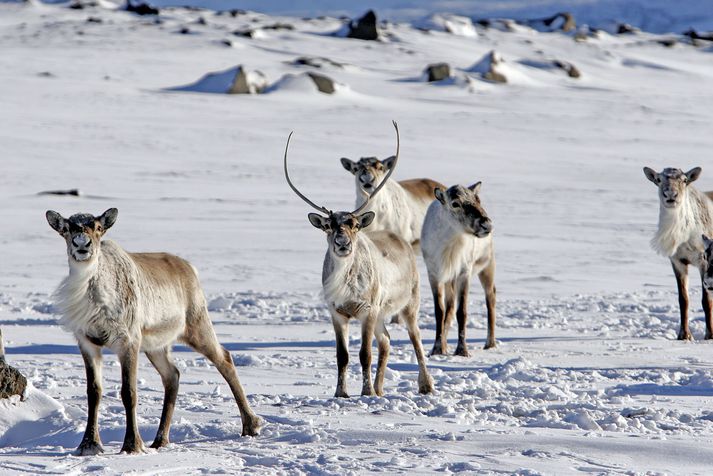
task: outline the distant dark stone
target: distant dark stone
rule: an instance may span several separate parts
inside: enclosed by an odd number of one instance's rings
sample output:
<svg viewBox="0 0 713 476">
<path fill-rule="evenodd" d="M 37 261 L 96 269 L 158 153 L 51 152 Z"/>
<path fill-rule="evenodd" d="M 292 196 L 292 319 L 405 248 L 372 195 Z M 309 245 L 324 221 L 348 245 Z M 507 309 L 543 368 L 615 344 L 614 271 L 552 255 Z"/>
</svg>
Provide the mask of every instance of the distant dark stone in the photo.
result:
<svg viewBox="0 0 713 476">
<path fill-rule="evenodd" d="M 228 47 L 232 47 L 233 45 L 232 41 L 228 39 L 223 39 L 222 41 L 221 39 L 221 44 L 222 44 Z"/>
<path fill-rule="evenodd" d="M 147 3 L 142 2 L 135 4 L 131 0 L 127 0 L 125 7 L 126 11 L 135 13 L 139 15 L 159 15 L 159 9 L 151 6 Z"/>
<path fill-rule="evenodd" d="M 617 26 L 617 34 L 634 34 L 639 32 L 640 30 L 637 28 L 627 23 L 622 23 Z"/>
<path fill-rule="evenodd" d="M 688 36 L 689 37 L 693 40 L 698 40 L 713 41 L 713 32 L 699 33 L 693 29 L 691 29 L 683 33 L 684 36 Z"/>
<path fill-rule="evenodd" d="M 97 7 L 98 5 L 97 1 L 92 1 L 74 0 L 69 6 L 70 9 L 80 10 L 85 8 L 92 7 Z"/>
<path fill-rule="evenodd" d="M 377 28 L 377 20 L 376 15 L 373 10 L 369 10 L 364 16 L 355 21 L 351 21 L 349 25 L 349 31 L 347 35 L 348 38 L 352 38 L 364 40 L 378 40 L 379 36 Z"/>
<path fill-rule="evenodd" d="M 240 30 L 236 30 L 232 32 L 233 35 L 243 37 L 250 38 L 254 38 L 255 36 L 256 31 L 253 29 L 244 29 Z"/>
<path fill-rule="evenodd" d="M 551 31 L 556 31 L 560 30 L 564 32 L 572 31 L 576 29 L 576 22 L 573 15 L 568 12 L 561 12 L 549 17 L 542 19 L 531 20 L 527 22 L 530 26 L 537 29 L 539 27 Z"/>
<path fill-rule="evenodd" d="M 572 64 L 568 62 L 557 60 L 553 61 L 553 63 L 555 66 L 567 72 L 568 76 L 572 78 L 580 78 L 581 74 L 579 70 Z"/>
<path fill-rule="evenodd" d="M 428 76 L 427 81 L 429 82 L 440 81 L 449 78 L 451 73 L 450 67 L 447 63 L 441 62 L 442 63 L 431 64 L 426 67 L 425 72 Z"/>
<path fill-rule="evenodd" d="M 68 189 L 66 190 L 59 190 L 43 191 L 38 193 L 38 195 L 46 195 L 67 196 L 73 196 L 78 197 L 82 195 L 79 189 Z"/>
<path fill-rule="evenodd" d="M 103 21 L 101 18 L 97 17 L 88 17 L 86 21 L 89 23 L 95 23 L 99 24 L 104 22 Z"/>
<path fill-rule="evenodd" d="M 316 68 L 321 68 L 326 65 L 332 66 L 333 67 L 342 68 L 343 64 L 337 62 L 325 57 L 312 57 L 302 56 L 304 57 L 299 57 L 292 62 L 292 64 L 297 65 L 304 66 L 308 66 Z"/>
<path fill-rule="evenodd" d="M 53 78 L 56 76 L 51 72 L 48 71 L 38 72 L 37 75 L 38 77 Z"/>
<path fill-rule="evenodd" d="M 330 78 L 326 76 L 311 72 L 306 73 L 314 82 L 320 92 L 328 94 L 333 94 L 336 90 L 334 81 Z"/>
<path fill-rule="evenodd" d="M 207 25 L 207 22 L 205 18 L 203 17 L 199 17 L 196 21 L 195 23 L 201 25 Z"/>
<path fill-rule="evenodd" d="M 677 42 L 676 38 L 666 38 L 662 39 L 659 39 L 655 41 L 663 46 L 670 48 L 676 45 L 678 43 Z"/>
<path fill-rule="evenodd" d="M 22 396 L 24 393 L 27 386 L 27 379 L 15 368 L 10 366 L 5 362 L 4 358 L 0 358 L 0 400 L 15 395 Z"/>
<path fill-rule="evenodd" d="M 186 26 L 184 26 L 180 28 L 179 33 L 182 34 L 190 34 L 191 32 L 190 28 Z"/>
<path fill-rule="evenodd" d="M 491 26 L 491 21 L 488 19 L 480 19 L 476 21 L 477 24 L 483 27 L 487 28 Z"/>
<path fill-rule="evenodd" d="M 245 10 L 239 9 L 232 9 L 228 11 L 230 12 L 229 13 L 232 17 L 236 17 L 240 15 L 243 15 L 247 13 Z"/>
<path fill-rule="evenodd" d="M 286 23 L 278 23 L 280 22 L 268 25 L 265 25 L 261 27 L 261 28 L 265 30 L 286 30 L 291 31 L 296 29 L 293 25 Z"/>
</svg>

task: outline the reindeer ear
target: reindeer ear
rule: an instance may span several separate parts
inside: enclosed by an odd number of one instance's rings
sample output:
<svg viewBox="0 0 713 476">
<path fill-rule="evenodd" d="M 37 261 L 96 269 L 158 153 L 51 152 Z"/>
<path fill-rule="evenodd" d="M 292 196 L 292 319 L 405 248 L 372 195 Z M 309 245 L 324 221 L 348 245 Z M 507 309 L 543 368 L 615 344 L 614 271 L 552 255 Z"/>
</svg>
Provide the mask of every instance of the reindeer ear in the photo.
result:
<svg viewBox="0 0 713 476">
<path fill-rule="evenodd" d="M 704 247 L 707 251 L 713 244 L 713 240 L 712 240 L 704 234 L 703 233 L 702 238 L 704 245 Z"/>
<path fill-rule="evenodd" d="M 701 167 L 696 167 L 685 173 L 685 174 L 688 180 L 688 183 L 691 183 L 698 179 L 702 171 Z"/>
<path fill-rule="evenodd" d="M 391 170 L 395 165 L 396 161 L 396 156 L 390 156 L 382 161 L 382 163 L 385 167 L 387 170 Z"/>
<path fill-rule="evenodd" d="M 329 227 L 329 218 L 320 215 L 316 213 L 309 213 L 308 218 L 311 224 L 315 227 L 324 231 L 327 231 Z"/>
<path fill-rule="evenodd" d="M 341 158 L 340 161 L 343 167 L 348 171 L 353 174 L 355 173 L 355 169 L 356 163 L 351 160 L 347 158 Z"/>
<path fill-rule="evenodd" d="M 446 201 L 445 194 L 444 190 L 437 186 L 434 190 L 434 195 L 437 200 L 441 203 L 445 205 Z"/>
<path fill-rule="evenodd" d="M 654 170 L 648 167 L 644 167 L 643 170 L 645 175 L 647 179 L 656 185 L 660 184 L 659 183 L 658 177 L 658 173 Z"/>
<path fill-rule="evenodd" d="M 368 227 L 373 221 L 375 217 L 375 213 L 373 211 L 369 211 L 362 214 L 357 217 L 359 221 L 360 229 L 362 229 Z"/>
<path fill-rule="evenodd" d="M 104 229 L 107 230 L 113 226 L 117 219 L 118 215 L 118 208 L 110 208 L 104 212 L 101 216 L 97 217 L 97 219 Z"/>
<path fill-rule="evenodd" d="M 481 180 L 480 182 L 479 180 L 478 182 L 468 187 L 469 190 L 473 191 L 476 195 L 479 194 L 482 184 Z"/>
<path fill-rule="evenodd" d="M 66 220 L 57 212 L 49 209 L 46 213 L 46 218 L 50 226 L 56 231 L 60 234 L 62 234 L 66 231 Z"/>
</svg>

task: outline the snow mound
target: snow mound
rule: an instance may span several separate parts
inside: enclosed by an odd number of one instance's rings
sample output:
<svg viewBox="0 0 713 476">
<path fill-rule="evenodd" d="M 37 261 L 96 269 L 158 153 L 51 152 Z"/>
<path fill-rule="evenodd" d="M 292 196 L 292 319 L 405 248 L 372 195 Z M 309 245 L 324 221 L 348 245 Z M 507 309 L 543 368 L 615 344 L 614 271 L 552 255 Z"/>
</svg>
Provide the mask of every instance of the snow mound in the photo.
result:
<svg viewBox="0 0 713 476">
<path fill-rule="evenodd" d="M 314 93 L 333 94 L 338 93 L 349 89 L 347 85 L 337 82 L 326 76 L 311 72 L 297 74 L 286 74 L 266 90 L 265 93 L 284 92 L 310 94 Z"/>
<path fill-rule="evenodd" d="M 536 82 L 515 65 L 506 61 L 498 51 L 492 50 L 466 71 L 472 73 L 477 73 L 479 78 L 485 81 L 493 83 L 526 84 L 533 84 Z"/>
<path fill-rule="evenodd" d="M 422 29 L 446 32 L 457 36 L 470 37 L 477 37 L 478 34 L 470 18 L 452 14 L 435 14 L 419 22 L 415 22 L 414 26 Z"/>
</svg>

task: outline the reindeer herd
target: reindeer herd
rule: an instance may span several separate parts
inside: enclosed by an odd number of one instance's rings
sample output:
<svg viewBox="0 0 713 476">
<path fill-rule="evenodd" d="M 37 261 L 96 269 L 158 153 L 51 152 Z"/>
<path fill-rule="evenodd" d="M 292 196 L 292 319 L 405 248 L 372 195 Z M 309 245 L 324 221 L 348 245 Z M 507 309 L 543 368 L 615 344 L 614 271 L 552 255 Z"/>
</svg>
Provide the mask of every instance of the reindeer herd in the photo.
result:
<svg viewBox="0 0 713 476">
<path fill-rule="evenodd" d="M 336 337 L 337 379 L 335 397 L 347 397 L 348 327 L 352 318 L 361 325 L 362 396 L 382 395 L 390 344 L 387 322 L 391 319 L 405 323 L 419 366 L 418 391 L 425 394 L 433 392 L 435 386 L 428 370 L 418 324 L 420 304 L 420 283 L 415 254 L 421 250 L 434 300 L 436 332 L 431 355 L 448 354 L 447 333 L 455 315 L 459 329 L 455 355 L 469 356 L 466 338 L 468 295 L 472 276 L 476 274 L 484 291 L 487 314 L 486 350 L 495 346 L 496 299 L 493 224 L 480 200 L 481 182 L 447 187 L 431 179 L 390 180 L 399 159 L 399 130 L 395 121 L 396 154 L 384 160 L 368 157 L 355 162 L 343 157 L 340 164 L 354 176 L 356 185 L 356 209 L 336 212 L 312 202 L 291 181 L 288 170 L 289 135 L 284 154 L 284 172 L 288 186 L 318 213 L 308 213 L 308 221 L 327 235 L 327 246 L 322 271 L 323 295 L 330 313 Z M 145 451 L 136 420 L 138 358 L 142 351 L 160 374 L 165 391 L 162 414 L 152 449 L 169 444 L 169 430 L 178 392 L 179 372 L 170 354 L 174 342 L 182 342 L 209 358 L 229 385 L 240 411 L 243 435 L 258 435 L 264 421 L 251 410 L 230 354 L 216 338 L 196 269 L 187 261 L 166 253 L 128 253 L 113 241 L 101 239 L 117 220 L 118 210 L 112 207 L 99 216 L 81 213 L 65 218 L 51 209 L 45 214 L 49 225 L 65 239 L 70 272 L 57 289 L 57 304 L 62 314 L 61 325 L 75 335 L 86 368 L 88 407 L 87 427 L 76 454 L 91 455 L 104 452 L 98 430 L 98 416 L 102 392 L 102 347 L 115 351 L 121 367 L 121 397 L 126 413 L 126 432 L 121 452 L 134 453 Z M 697 266 L 702 278 L 706 339 L 713 339 L 713 192 L 703 193 L 691 185 L 702 173 L 699 167 L 686 172 L 668 167 L 659 173 L 645 166 L 644 175 L 658 187 L 660 204 L 659 226 L 651 247 L 671 260 L 678 289 L 681 321 L 678 340 L 692 339 L 688 324 L 688 265 Z M 376 375 L 371 379 L 372 341 L 376 338 L 378 351 Z"/>
</svg>

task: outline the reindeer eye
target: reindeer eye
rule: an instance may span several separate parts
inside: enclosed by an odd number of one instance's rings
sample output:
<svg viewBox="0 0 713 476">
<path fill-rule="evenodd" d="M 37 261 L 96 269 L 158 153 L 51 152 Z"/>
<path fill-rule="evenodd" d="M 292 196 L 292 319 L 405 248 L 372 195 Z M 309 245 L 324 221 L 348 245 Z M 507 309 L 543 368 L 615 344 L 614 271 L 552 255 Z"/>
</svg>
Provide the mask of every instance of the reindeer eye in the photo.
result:
<svg viewBox="0 0 713 476">
<path fill-rule="evenodd" d="M 452 202 L 451 205 L 454 208 L 460 208 L 461 206 L 459 202 Z"/>
</svg>

